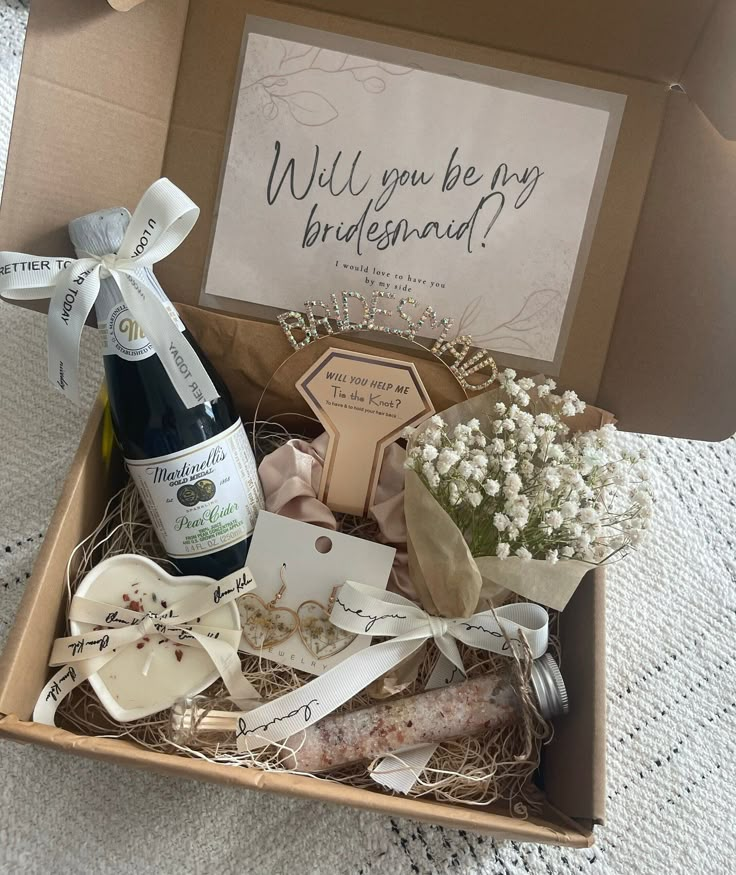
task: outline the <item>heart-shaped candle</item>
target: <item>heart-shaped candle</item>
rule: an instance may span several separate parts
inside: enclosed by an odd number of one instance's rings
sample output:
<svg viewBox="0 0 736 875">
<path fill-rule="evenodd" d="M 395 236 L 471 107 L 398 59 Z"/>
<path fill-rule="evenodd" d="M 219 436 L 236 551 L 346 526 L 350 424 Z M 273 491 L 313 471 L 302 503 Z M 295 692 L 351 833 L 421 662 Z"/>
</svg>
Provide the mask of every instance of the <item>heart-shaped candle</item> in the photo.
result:
<svg viewBox="0 0 736 875">
<path fill-rule="evenodd" d="M 116 721 L 125 722 L 142 718 L 170 707 L 178 700 L 201 692 L 220 676 L 204 649 L 177 643 L 154 632 L 124 647 L 94 675 L 89 680 L 102 705 Z M 81 582 L 75 595 L 111 606 L 143 613 L 159 614 L 202 589 L 213 585 L 213 580 L 203 577 L 177 577 L 170 575 L 151 559 L 139 555 L 125 554 L 106 559 L 93 569 Z M 237 633 L 236 642 L 240 632 L 240 620 L 236 604 L 231 602 L 217 606 L 197 620 L 204 625 Z M 92 624 L 69 620 L 73 635 L 85 634 L 96 629 Z"/>
</svg>

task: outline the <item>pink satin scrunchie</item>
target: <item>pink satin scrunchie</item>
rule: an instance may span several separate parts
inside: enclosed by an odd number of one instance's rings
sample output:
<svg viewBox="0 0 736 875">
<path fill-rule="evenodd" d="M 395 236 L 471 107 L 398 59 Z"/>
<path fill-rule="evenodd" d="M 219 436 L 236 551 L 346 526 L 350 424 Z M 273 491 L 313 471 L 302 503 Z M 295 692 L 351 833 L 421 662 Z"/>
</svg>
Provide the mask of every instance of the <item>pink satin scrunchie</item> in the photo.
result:
<svg viewBox="0 0 736 875">
<path fill-rule="evenodd" d="M 310 443 L 300 439 L 292 439 L 264 458 L 259 467 L 259 473 L 264 492 L 265 507 L 267 511 L 333 530 L 337 529 L 337 522 L 331 510 L 317 498 L 328 441 L 328 434 L 322 434 Z M 416 599 L 408 574 L 407 538 L 404 511 L 404 471 L 405 451 L 395 443 L 387 448 L 384 455 L 374 502 L 369 509 L 369 516 L 379 525 L 379 542 L 395 547 L 396 551 L 389 588 Z"/>
</svg>

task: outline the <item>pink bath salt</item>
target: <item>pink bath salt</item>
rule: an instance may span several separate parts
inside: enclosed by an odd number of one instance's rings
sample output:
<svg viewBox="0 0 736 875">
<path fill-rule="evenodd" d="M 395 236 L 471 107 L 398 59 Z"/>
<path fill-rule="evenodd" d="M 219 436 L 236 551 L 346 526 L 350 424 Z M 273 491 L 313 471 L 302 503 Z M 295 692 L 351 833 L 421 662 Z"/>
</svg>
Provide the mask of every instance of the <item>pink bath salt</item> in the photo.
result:
<svg viewBox="0 0 736 875">
<path fill-rule="evenodd" d="M 517 718 L 519 701 L 507 679 L 493 674 L 487 674 L 458 684 L 446 686 L 354 711 L 329 716 L 305 730 L 290 737 L 284 744 L 295 752 L 286 756 L 282 763 L 287 767 L 307 772 L 318 772 L 377 757 L 404 748 L 425 743 L 437 743 L 459 737 L 494 731 Z"/>
</svg>

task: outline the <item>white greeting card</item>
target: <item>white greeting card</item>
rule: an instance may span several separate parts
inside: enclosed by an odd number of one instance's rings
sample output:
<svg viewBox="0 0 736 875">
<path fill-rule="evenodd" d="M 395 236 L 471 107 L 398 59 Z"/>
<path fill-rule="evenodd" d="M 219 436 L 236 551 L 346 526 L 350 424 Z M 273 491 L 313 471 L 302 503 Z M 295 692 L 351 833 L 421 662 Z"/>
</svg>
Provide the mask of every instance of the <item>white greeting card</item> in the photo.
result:
<svg viewBox="0 0 736 875">
<path fill-rule="evenodd" d="M 248 310 L 234 300 L 299 311 L 310 298 L 329 302 L 329 294 L 346 288 L 369 298 L 377 292 L 397 301 L 409 297 L 456 321 L 457 333 L 471 333 L 479 345 L 554 370 L 561 357 L 624 107 L 625 96 L 249 16 L 202 304 Z M 353 299 L 355 321 L 361 321 L 362 301 Z M 396 314 L 379 317 L 400 326 Z"/>
<path fill-rule="evenodd" d="M 257 584 L 256 590 L 241 597 L 238 602 L 243 632 L 239 649 L 317 675 L 370 644 L 370 636 L 357 636 L 333 626 L 328 619 L 331 595 L 348 580 L 386 589 L 396 550 L 390 547 L 270 513 L 260 511 L 247 558 L 248 567 Z"/>
</svg>

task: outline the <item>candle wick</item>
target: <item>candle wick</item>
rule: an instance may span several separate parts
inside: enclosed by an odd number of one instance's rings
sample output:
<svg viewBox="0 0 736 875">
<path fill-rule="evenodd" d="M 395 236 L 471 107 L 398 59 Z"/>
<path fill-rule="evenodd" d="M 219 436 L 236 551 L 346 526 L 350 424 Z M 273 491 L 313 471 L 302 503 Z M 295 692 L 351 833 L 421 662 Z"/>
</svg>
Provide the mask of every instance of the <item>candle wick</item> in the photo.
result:
<svg viewBox="0 0 736 875">
<path fill-rule="evenodd" d="M 143 676 L 147 677 L 150 667 L 156 652 L 153 648 L 151 651 L 143 667 L 142 672 Z"/>
</svg>

